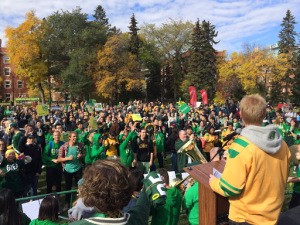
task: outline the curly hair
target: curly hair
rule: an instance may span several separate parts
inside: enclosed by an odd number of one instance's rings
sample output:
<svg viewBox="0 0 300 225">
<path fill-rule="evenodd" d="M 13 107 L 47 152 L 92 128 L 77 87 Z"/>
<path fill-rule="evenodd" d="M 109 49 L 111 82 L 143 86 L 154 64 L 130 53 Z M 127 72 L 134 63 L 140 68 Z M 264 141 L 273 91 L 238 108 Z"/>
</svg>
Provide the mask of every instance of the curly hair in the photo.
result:
<svg viewBox="0 0 300 225">
<path fill-rule="evenodd" d="M 83 177 L 84 182 L 79 188 L 80 197 L 82 197 L 83 201 L 86 206 L 93 207 L 99 212 L 106 214 L 112 218 L 118 217 L 121 210 L 127 205 L 130 200 L 133 193 L 136 187 L 134 178 L 132 174 L 127 167 L 115 160 L 107 160 L 99 160 L 97 161 L 89 167 L 85 169 Z"/>
</svg>

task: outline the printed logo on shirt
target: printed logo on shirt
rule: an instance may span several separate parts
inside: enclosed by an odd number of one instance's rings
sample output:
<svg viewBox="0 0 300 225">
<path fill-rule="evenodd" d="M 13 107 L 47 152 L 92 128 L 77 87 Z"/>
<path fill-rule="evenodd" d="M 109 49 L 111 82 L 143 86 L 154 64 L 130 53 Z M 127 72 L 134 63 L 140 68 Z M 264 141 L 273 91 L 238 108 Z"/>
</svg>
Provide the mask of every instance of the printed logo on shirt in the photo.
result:
<svg viewBox="0 0 300 225">
<path fill-rule="evenodd" d="M 54 156 L 58 154 L 59 149 L 53 148 L 51 150 L 51 155 L 53 155 Z"/>
<path fill-rule="evenodd" d="M 144 143 L 140 143 L 142 144 L 139 144 L 139 148 L 142 149 L 148 148 L 148 144 Z"/>
<path fill-rule="evenodd" d="M 17 163 L 13 163 L 15 164 L 7 165 L 6 168 L 7 172 L 14 171 L 18 170 L 19 167 Z"/>
</svg>

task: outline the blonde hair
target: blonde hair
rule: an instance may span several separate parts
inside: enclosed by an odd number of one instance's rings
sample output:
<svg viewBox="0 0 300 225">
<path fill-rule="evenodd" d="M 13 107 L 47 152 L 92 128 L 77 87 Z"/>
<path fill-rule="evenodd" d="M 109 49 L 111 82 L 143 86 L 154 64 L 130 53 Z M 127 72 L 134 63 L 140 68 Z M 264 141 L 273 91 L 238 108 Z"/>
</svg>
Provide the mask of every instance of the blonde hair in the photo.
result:
<svg viewBox="0 0 300 225">
<path fill-rule="evenodd" d="M 254 95 L 250 95 L 244 96 L 240 103 L 240 109 L 242 120 L 247 124 L 252 125 L 250 124 L 256 125 L 260 125 L 265 117 L 266 115 L 266 108 L 267 104 L 265 100 L 261 95 L 257 94 L 252 94 Z"/>
</svg>

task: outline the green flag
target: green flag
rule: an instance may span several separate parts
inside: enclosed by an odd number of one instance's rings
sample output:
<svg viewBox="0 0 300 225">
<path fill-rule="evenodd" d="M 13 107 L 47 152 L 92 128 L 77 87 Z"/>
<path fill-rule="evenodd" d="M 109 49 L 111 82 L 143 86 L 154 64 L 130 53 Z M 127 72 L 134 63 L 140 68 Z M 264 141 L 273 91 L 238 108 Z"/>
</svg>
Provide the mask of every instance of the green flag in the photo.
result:
<svg viewBox="0 0 300 225">
<path fill-rule="evenodd" d="M 179 108 L 180 111 L 184 114 L 186 114 L 190 111 L 190 107 L 185 103 L 183 103 Z"/>
</svg>

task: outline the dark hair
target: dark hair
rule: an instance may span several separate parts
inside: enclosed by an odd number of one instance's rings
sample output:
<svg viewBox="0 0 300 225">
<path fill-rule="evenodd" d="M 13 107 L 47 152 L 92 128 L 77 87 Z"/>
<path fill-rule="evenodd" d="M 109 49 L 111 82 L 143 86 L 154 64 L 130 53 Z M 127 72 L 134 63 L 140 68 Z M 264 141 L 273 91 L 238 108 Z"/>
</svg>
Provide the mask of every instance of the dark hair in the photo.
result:
<svg viewBox="0 0 300 225">
<path fill-rule="evenodd" d="M 58 220 L 59 204 L 57 197 L 56 197 L 52 195 L 48 195 L 50 196 L 46 196 L 42 201 L 40 206 L 38 219 L 41 220 L 47 220 L 54 221 Z"/>
<path fill-rule="evenodd" d="M 168 185 L 169 185 L 169 178 L 168 171 L 164 168 L 159 168 L 156 170 L 158 174 L 160 174 L 161 177 L 163 182 L 164 183 Z"/>
<path fill-rule="evenodd" d="M 139 191 L 137 192 L 141 191 L 141 190 L 143 186 L 143 182 L 142 182 L 144 178 L 144 175 L 142 171 L 138 168 L 133 167 L 129 169 L 131 170 L 130 171 L 135 179 L 136 183 L 136 187 L 134 191 Z"/>
<path fill-rule="evenodd" d="M 21 225 L 21 219 L 19 211 L 18 211 L 15 199 L 13 192 L 9 189 L 8 189 L 5 188 L 0 190 L 0 224 L 10 225 Z"/>
<path fill-rule="evenodd" d="M 112 218 L 118 217 L 120 210 L 127 205 L 130 200 L 134 190 L 136 186 L 134 177 L 127 167 L 123 165 L 119 162 L 115 160 L 109 160 L 99 160 L 95 162 L 89 167 L 85 169 L 83 177 L 83 184 L 79 186 L 79 193 L 82 198 L 85 205 L 89 207 L 94 207 L 97 212 L 105 213 Z"/>
<path fill-rule="evenodd" d="M 55 123 L 55 128 L 59 127 L 57 126 L 62 126 L 62 124 L 61 123 L 57 123 L 56 125 Z"/>
</svg>

